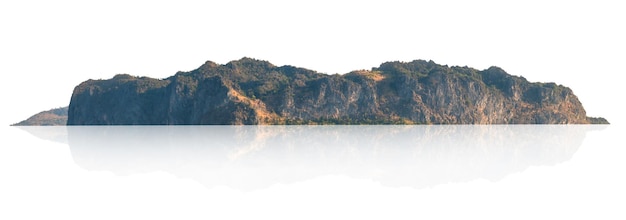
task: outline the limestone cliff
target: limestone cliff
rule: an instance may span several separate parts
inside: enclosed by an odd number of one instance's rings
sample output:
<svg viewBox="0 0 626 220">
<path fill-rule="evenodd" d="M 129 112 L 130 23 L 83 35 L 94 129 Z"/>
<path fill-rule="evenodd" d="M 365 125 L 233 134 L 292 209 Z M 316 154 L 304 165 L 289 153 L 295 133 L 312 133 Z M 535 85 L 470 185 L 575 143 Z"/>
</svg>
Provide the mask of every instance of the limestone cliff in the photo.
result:
<svg viewBox="0 0 626 220">
<path fill-rule="evenodd" d="M 360 70 L 341 75 L 326 75 L 311 70 L 289 66 L 276 67 L 269 62 L 246 58 L 220 65 L 209 61 L 195 70 L 188 72 L 180 72 L 166 79 L 156 79 L 126 75 L 118 75 L 108 80 L 89 80 L 78 85 L 73 92 L 68 114 L 68 125 L 147 125 L 224 124 L 527 124 L 572 124 L 608 123 L 604 119 L 587 117 L 583 106 L 569 88 L 552 83 L 530 83 L 525 78 L 510 75 L 498 67 L 481 70 L 465 67 L 451 67 L 439 65 L 431 61 L 416 60 L 411 62 L 388 62 L 370 70 Z"/>
</svg>

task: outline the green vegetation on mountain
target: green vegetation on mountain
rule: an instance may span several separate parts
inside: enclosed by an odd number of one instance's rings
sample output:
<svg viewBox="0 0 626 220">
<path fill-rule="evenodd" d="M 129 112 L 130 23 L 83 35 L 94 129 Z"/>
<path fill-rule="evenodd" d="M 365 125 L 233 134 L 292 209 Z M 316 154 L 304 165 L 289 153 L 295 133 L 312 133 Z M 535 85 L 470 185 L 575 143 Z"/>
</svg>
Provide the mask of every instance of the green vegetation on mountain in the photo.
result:
<svg viewBox="0 0 626 220">
<path fill-rule="evenodd" d="M 189 72 L 181 72 L 163 80 L 125 75 L 118 75 L 108 80 L 88 80 L 75 87 L 69 108 L 68 125 L 129 125 L 254 124 L 567 124 L 609 123 L 603 118 L 589 118 L 578 99 L 569 88 L 551 83 L 532 83 L 521 77 L 510 75 L 498 67 L 481 70 L 465 67 L 450 67 L 436 64 L 432 61 L 388 62 L 370 70 L 360 70 L 341 75 L 327 75 L 310 70 L 291 66 L 275 66 L 268 62 L 249 58 L 243 58 L 221 65 L 208 61 L 197 69 Z"/>
<path fill-rule="evenodd" d="M 12 125 L 13 126 L 53 126 L 66 125 L 68 116 L 68 107 L 63 107 L 61 108 L 57 108 L 41 112 L 36 114 L 32 116 L 27 119 L 20 122 Z"/>
</svg>

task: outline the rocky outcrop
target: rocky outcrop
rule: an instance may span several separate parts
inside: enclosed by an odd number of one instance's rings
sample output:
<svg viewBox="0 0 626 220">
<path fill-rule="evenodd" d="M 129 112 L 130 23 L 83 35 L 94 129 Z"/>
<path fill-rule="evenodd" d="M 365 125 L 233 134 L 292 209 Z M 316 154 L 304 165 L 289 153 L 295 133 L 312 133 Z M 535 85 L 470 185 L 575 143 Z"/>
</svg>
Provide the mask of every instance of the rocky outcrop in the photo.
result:
<svg viewBox="0 0 626 220">
<path fill-rule="evenodd" d="M 220 65 L 209 61 L 197 69 L 189 72 L 180 72 L 166 79 L 156 79 L 126 75 L 118 75 L 108 80 L 88 80 L 75 87 L 69 108 L 68 125 L 149 125 L 224 124 L 571 124 L 608 123 L 603 118 L 588 118 L 583 106 L 569 88 L 552 83 L 530 83 L 525 78 L 510 75 L 496 66 L 482 71 L 467 67 L 451 67 L 439 65 L 431 61 L 388 62 L 370 70 L 355 71 L 341 75 L 328 75 L 305 69 L 288 66 L 277 67 L 268 62 L 246 58 Z"/>
<path fill-rule="evenodd" d="M 12 126 L 59 126 L 66 125 L 68 116 L 68 107 L 60 107 L 62 108 L 57 108 L 45 111 L 43 111 L 32 116 L 27 119 L 22 121 L 18 123 L 13 124 Z"/>
</svg>

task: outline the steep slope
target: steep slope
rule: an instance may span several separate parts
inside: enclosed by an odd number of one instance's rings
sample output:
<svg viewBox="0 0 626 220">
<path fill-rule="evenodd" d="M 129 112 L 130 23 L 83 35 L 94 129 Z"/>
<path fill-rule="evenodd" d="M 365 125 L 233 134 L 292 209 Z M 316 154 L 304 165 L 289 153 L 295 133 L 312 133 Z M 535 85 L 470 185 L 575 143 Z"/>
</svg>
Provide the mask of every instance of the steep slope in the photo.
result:
<svg viewBox="0 0 626 220">
<path fill-rule="evenodd" d="M 551 83 L 531 83 L 522 77 L 512 76 L 495 66 L 481 71 L 466 67 L 451 67 L 439 65 L 431 61 L 388 62 L 370 70 L 355 71 L 342 75 L 328 75 L 305 69 L 288 66 L 277 67 L 268 62 L 246 58 L 220 65 L 209 61 L 195 70 L 188 72 L 180 72 L 173 76 L 162 80 L 126 75 L 118 75 L 109 80 L 89 80 L 75 87 L 69 108 L 68 125 L 195 124 L 502 124 L 511 123 L 566 124 L 607 123 L 604 119 L 588 118 L 582 105 L 569 88 Z"/>
</svg>

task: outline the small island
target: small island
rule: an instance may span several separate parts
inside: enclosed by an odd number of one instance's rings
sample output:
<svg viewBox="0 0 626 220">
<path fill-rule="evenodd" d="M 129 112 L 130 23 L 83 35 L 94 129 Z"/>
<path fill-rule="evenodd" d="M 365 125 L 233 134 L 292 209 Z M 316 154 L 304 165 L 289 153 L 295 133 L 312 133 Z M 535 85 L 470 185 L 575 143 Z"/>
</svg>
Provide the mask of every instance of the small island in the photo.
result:
<svg viewBox="0 0 626 220">
<path fill-rule="evenodd" d="M 18 123 L 12 124 L 12 126 L 57 126 L 66 125 L 67 121 L 68 107 L 63 107 L 59 108 L 56 108 L 45 111 L 43 111 L 32 116 L 27 119 L 22 121 Z"/>
<path fill-rule="evenodd" d="M 179 73 L 164 79 L 158 79 L 121 74 L 107 80 L 88 80 L 75 87 L 67 113 L 67 125 L 263 125 L 338 124 L 608 124 L 607 119 L 588 117 L 582 105 L 570 88 L 553 83 L 533 83 L 520 76 L 512 76 L 496 66 L 483 70 L 466 67 L 439 65 L 432 61 L 418 60 L 407 62 L 386 62 L 370 70 L 358 70 L 343 74 L 328 75 L 311 70 L 292 66 L 276 66 L 266 61 L 249 58 L 244 58 L 222 65 L 209 61 L 192 71 Z"/>
</svg>

